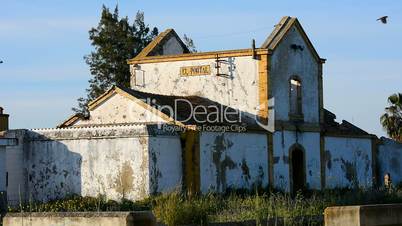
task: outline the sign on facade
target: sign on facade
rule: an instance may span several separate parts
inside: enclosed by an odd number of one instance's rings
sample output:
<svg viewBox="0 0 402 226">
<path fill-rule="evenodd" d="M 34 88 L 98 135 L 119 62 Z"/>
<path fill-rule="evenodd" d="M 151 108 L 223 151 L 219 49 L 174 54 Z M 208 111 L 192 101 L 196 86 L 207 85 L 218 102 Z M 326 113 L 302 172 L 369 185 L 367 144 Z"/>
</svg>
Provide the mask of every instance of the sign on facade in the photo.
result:
<svg viewBox="0 0 402 226">
<path fill-rule="evenodd" d="M 180 70 L 180 75 L 183 76 L 193 76 L 206 75 L 210 75 L 211 73 L 211 69 L 210 65 L 203 65 L 199 66 L 193 66 L 181 67 Z"/>
</svg>

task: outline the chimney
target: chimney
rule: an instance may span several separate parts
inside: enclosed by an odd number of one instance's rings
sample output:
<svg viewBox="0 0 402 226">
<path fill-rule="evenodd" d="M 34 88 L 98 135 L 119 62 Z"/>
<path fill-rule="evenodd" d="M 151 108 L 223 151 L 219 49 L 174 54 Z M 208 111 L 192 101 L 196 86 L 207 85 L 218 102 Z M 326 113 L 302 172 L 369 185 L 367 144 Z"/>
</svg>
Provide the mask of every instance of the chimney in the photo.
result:
<svg viewBox="0 0 402 226">
<path fill-rule="evenodd" d="M 1 106 L 0 109 L 0 131 L 4 131 L 9 129 L 9 124 L 8 119 L 9 121 L 9 116 L 8 114 L 4 114 L 3 111 L 4 110 Z"/>
</svg>

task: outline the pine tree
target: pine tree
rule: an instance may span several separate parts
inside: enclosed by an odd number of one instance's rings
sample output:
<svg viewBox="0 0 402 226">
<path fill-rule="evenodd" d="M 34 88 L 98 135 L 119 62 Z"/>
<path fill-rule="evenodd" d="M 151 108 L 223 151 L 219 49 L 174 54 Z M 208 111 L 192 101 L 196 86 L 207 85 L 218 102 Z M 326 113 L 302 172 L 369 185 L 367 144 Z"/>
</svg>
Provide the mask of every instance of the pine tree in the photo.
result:
<svg viewBox="0 0 402 226">
<path fill-rule="evenodd" d="M 130 76 L 129 67 L 126 62 L 126 60 L 133 58 L 147 45 L 152 41 L 154 37 L 158 35 L 158 30 L 155 26 L 152 30 L 144 23 L 144 13 L 138 10 L 134 23 L 130 25 L 127 17 L 119 18 L 118 6 L 116 6 L 113 14 L 107 7 L 103 6 L 100 22 L 96 28 L 92 28 L 89 32 L 89 38 L 94 49 L 90 54 L 84 57 L 85 61 L 89 66 L 92 77 L 89 81 L 89 88 L 86 89 L 87 96 L 78 99 L 78 106 L 72 109 L 75 113 L 87 114 L 87 104 L 109 89 L 114 85 L 129 87 L 130 81 Z"/>
<path fill-rule="evenodd" d="M 195 45 L 193 40 L 185 34 L 184 33 L 183 40 L 184 43 L 190 51 L 192 53 L 196 53 L 198 52 Z"/>
</svg>

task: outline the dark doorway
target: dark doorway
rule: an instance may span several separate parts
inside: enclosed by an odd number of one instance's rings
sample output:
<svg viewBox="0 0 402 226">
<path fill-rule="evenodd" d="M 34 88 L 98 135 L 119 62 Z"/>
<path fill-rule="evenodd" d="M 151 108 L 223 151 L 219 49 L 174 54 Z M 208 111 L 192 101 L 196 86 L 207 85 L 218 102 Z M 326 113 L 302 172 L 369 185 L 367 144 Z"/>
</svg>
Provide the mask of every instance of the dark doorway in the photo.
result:
<svg viewBox="0 0 402 226">
<path fill-rule="evenodd" d="M 291 158 L 290 174 L 291 176 L 291 194 L 295 194 L 299 191 L 303 191 L 305 188 L 305 161 L 304 152 L 301 148 L 297 147 L 291 149 L 291 154 L 290 152 Z"/>
</svg>

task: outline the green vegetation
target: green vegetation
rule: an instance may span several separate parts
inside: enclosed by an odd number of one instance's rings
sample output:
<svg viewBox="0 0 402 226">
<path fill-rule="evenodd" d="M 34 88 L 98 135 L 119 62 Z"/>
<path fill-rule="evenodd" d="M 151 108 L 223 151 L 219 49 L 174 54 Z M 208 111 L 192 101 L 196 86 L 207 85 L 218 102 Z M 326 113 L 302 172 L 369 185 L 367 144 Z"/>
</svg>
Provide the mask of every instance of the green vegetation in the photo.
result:
<svg viewBox="0 0 402 226">
<path fill-rule="evenodd" d="M 402 142 L 402 93 L 397 93 L 388 97 L 389 106 L 385 108 L 385 113 L 381 116 L 380 120 L 383 127 L 386 131 L 388 135 L 388 136 L 397 141 Z"/>
<path fill-rule="evenodd" d="M 118 6 L 112 13 L 107 7 L 103 6 L 100 20 L 98 26 L 93 28 L 89 32 L 89 38 L 94 49 L 92 52 L 84 57 L 85 61 L 89 66 L 92 77 L 89 81 L 89 88 L 86 89 L 87 96 L 78 99 L 78 107 L 72 108 L 75 113 L 87 114 L 87 104 L 96 98 L 114 85 L 125 87 L 129 87 L 130 79 L 130 74 L 129 67 L 126 61 L 134 57 L 158 35 L 158 29 L 149 27 L 145 22 L 144 17 L 144 13 L 139 11 L 136 15 L 133 24 L 129 22 L 128 17 L 121 18 L 119 15 Z"/>
<path fill-rule="evenodd" d="M 78 106 L 72 108 L 73 112 L 85 115 L 88 114 L 87 104 L 108 90 L 114 85 L 130 88 L 130 70 L 126 60 L 134 58 L 160 33 L 156 27 L 150 27 L 145 21 L 144 12 L 138 11 L 132 23 L 129 21 L 128 17 L 120 17 L 117 4 L 113 12 L 105 6 L 102 7 L 101 17 L 97 26 L 89 29 L 89 39 L 94 49 L 88 55 L 84 56 L 84 60 L 89 67 L 91 75 L 91 79 L 89 79 L 89 86 L 86 90 L 86 97 L 80 97 L 78 100 Z M 193 40 L 184 34 L 183 40 L 191 52 L 197 52 Z"/>
<path fill-rule="evenodd" d="M 127 200 L 119 202 L 107 200 L 103 197 L 94 198 L 90 197 L 72 197 L 62 200 L 53 201 L 46 203 L 33 203 L 14 209 L 10 208 L 9 211 L 17 212 L 22 211 L 44 212 L 73 211 L 119 211 L 152 210 L 159 221 L 171 226 L 189 224 L 199 224 L 204 225 L 210 222 L 229 222 L 255 220 L 258 225 L 262 225 L 266 219 L 282 220 L 287 225 L 295 225 L 303 223 L 305 225 L 318 225 L 322 224 L 322 215 L 325 208 L 329 206 L 342 205 L 380 204 L 385 203 L 402 203 L 402 190 L 395 189 L 391 191 L 385 190 L 329 190 L 318 192 L 312 192 L 303 195 L 300 193 L 293 198 L 287 194 L 277 192 L 248 194 L 243 192 L 234 192 L 225 195 L 211 194 L 196 196 L 190 196 L 177 192 L 161 195 L 138 202 L 134 202 Z"/>
</svg>

